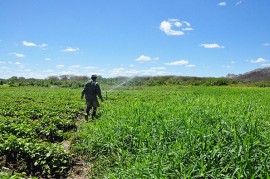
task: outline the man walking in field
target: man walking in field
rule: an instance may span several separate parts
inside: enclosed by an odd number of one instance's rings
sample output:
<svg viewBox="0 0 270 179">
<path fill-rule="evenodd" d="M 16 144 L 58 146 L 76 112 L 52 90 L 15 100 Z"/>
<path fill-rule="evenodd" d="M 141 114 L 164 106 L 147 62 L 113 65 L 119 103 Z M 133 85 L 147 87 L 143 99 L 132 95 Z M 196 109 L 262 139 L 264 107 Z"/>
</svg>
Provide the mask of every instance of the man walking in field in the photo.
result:
<svg viewBox="0 0 270 179">
<path fill-rule="evenodd" d="M 83 90 L 81 94 L 81 99 L 83 99 L 84 95 L 86 99 L 86 103 L 87 105 L 85 111 L 85 120 L 88 121 L 88 116 L 91 109 L 92 109 L 92 120 L 96 115 L 97 107 L 99 107 L 98 97 L 102 102 L 104 101 L 102 96 L 100 87 L 97 81 L 96 82 L 97 76 L 98 75 L 92 75 L 91 78 L 91 80 L 86 83 Z"/>
</svg>

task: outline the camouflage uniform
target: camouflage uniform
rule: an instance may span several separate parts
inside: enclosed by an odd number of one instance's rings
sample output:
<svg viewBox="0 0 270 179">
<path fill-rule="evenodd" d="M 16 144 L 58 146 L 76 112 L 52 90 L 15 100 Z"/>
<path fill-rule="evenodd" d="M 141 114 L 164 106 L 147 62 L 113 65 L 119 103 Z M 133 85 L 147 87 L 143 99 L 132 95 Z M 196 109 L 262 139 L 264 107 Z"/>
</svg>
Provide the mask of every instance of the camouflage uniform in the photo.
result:
<svg viewBox="0 0 270 179">
<path fill-rule="evenodd" d="M 103 101 L 103 97 L 102 96 L 100 87 L 98 83 L 98 82 L 95 81 L 96 77 L 93 78 L 91 76 L 92 80 L 91 80 L 85 84 L 84 88 L 81 94 L 81 99 L 83 99 L 84 95 L 86 99 L 86 103 L 87 105 L 85 111 L 86 114 L 85 115 L 86 120 L 88 120 L 88 116 L 91 109 L 93 108 L 92 117 L 92 118 L 95 117 L 96 113 L 97 107 L 99 107 L 99 103 L 97 97 L 98 96 L 101 101 Z"/>
</svg>

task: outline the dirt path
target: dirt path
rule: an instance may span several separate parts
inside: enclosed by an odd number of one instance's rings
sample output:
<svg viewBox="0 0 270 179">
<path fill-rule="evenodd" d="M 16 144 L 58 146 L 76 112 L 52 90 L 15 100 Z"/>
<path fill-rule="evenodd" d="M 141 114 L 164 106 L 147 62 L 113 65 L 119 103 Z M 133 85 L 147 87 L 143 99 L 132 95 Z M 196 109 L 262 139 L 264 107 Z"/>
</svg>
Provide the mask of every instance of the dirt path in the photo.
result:
<svg viewBox="0 0 270 179">
<path fill-rule="evenodd" d="M 89 177 L 88 174 L 90 173 L 91 169 L 92 168 L 90 164 L 86 163 L 84 159 L 83 160 L 80 156 L 76 156 L 76 157 L 74 160 L 74 164 L 70 170 L 67 179 L 85 179 Z M 81 126 L 81 123 L 85 120 L 83 115 L 79 115 L 76 120 L 77 130 L 79 130 Z M 71 141 L 63 141 L 62 144 L 62 146 L 65 150 L 70 151 L 72 143 Z"/>
</svg>

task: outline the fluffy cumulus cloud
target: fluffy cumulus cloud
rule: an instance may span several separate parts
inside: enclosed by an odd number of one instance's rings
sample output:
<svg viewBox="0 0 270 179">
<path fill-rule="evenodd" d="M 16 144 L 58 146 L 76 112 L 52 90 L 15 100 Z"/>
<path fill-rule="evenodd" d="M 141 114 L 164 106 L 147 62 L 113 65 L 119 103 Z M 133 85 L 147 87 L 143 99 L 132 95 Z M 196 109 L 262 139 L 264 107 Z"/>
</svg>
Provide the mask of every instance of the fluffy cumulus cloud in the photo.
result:
<svg viewBox="0 0 270 179">
<path fill-rule="evenodd" d="M 259 58 L 255 60 L 250 60 L 251 63 L 263 63 L 267 61 L 268 60 L 266 60 L 263 58 Z"/>
<path fill-rule="evenodd" d="M 160 58 L 156 57 L 152 58 L 148 56 L 142 55 L 138 57 L 135 61 L 142 62 L 150 61 L 154 60 L 158 60 Z"/>
<path fill-rule="evenodd" d="M 10 53 L 11 55 L 15 55 L 15 57 L 20 58 L 24 58 L 26 56 L 24 54 L 16 53 Z"/>
<path fill-rule="evenodd" d="M 184 32 L 182 31 L 187 31 L 194 30 L 191 27 L 190 23 L 186 21 L 182 21 L 182 22 L 178 19 L 167 19 L 169 20 L 162 21 L 160 25 L 160 30 L 164 32 L 165 32 L 166 35 L 173 36 L 179 36 L 184 35 Z"/>
<path fill-rule="evenodd" d="M 215 48 L 224 48 L 224 46 L 214 43 L 212 44 L 202 44 L 199 46 L 206 48 L 212 48 L 210 49 Z"/>
<path fill-rule="evenodd" d="M 217 6 L 226 6 L 226 2 L 221 2 L 217 4 L 219 5 Z"/>
<path fill-rule="evenodd" d="M 76 52 L 80 50 L 79 48 L 75 48 L 69 47 L 61 51 L 66 52 Z"/>
</svg>

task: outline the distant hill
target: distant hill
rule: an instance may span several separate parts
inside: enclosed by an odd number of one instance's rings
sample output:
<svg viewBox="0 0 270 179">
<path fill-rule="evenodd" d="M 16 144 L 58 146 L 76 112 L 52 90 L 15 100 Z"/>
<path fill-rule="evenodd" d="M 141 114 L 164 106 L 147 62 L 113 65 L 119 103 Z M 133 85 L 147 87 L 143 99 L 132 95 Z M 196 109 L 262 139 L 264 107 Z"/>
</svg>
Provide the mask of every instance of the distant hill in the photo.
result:
<svg viewBox="0 0 270 179">
<path fill-rule="evenodd" d="M 247 81 L 253 81 L 266 80 L 270 80 L 270 67 L 266 67 L 268 68 L 259 68 L 246 73 L 237 75 L 233 74 L 229 74 L 228 73 L 227 78 L 234 79 L 242 80 Z"/>
</svg>

